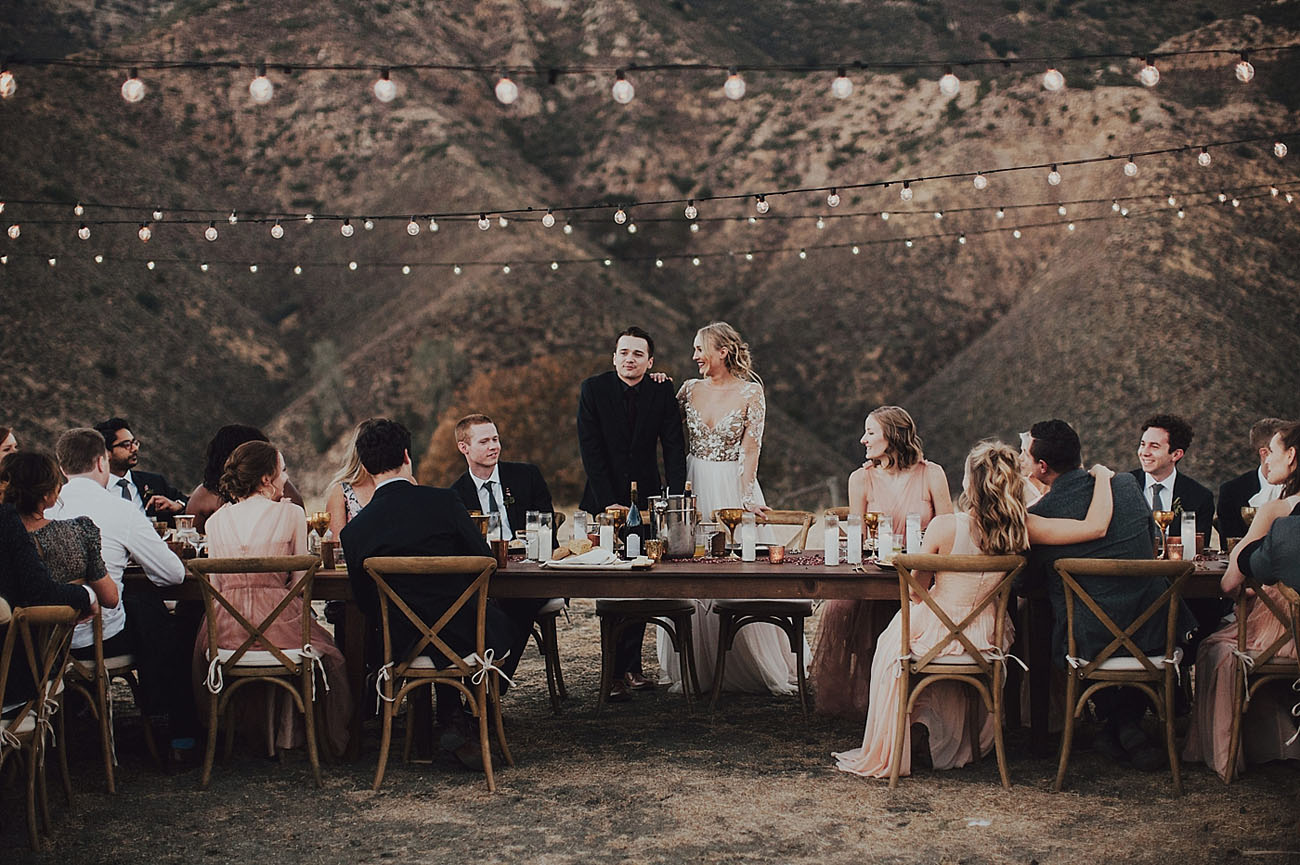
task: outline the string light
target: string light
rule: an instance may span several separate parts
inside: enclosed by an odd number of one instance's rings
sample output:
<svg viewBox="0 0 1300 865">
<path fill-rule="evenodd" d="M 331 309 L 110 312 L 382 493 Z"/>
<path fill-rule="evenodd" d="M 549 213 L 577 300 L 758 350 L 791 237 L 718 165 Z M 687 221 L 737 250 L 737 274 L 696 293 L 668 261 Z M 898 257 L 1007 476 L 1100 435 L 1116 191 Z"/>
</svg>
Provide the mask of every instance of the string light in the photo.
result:
<svg viewBox="0 0 1300 865">
<path fill-rule="evenodd" d="M 121 86 L 121 95 L 124 100 L 129 103 L 139 103 L 144 97 L 146 92 L 146 88 L 143 82 L 139 79 L 137 70 L 133 67 L 129 73 L 128 77 Z"/>
<path fill-rule="evenodd" d="M 690 231 L 693 233 L 697 233 L 700 231 L 700 227 L 699 223 L 692 223 L 690 226 Z"/>
<path fill-rule="evenodd" d="M 685 207 L 684 212 L 685 217 L 689 220 L 694 220 L 698 215 L 698 209 L 693 198 L 691 199 Z"/>
<path fill-rule="evenodd" d="M 372 231 L 375 226 L 374 219 L 366 218 L 363 223 L 363 228 L 367 231 Z"/>
<path fill-rule="evenodd" d="M 48 265 L 51 267 L 55 267 L 57 264 L 57 258 L 51 256 L 48 260 Z"/>
<path fill-rule="evenodd" d="M 458 264 L 453 266 L 453 273 L 456 275 L 460 275 L 462 272 L 462 267 Z"/>
<path fill-rule="evenodd" d="M 200 270 L 205 273 L 209 271 L 209 265 L 206 261 L 200 264 Z M 97 259 L 102 258 L 102 257 L 97 256 Z"/>
<path fill-rule="evenodd" d="M 1123 173 L 1128 177 L 1135 177 L 1138 172 L 1138 166 L 1131 155 L 1123 167 Z"/>
<path fill-rule="evenodd" d="M 149 260 L 146 264 L 147 269 L 151 271 L 155 269 L 156 264 L 153 260 Z"/>
<path fill-rule="evenodd" d="M 161 209 L 155 208 L 152 212 L 152 216 L 154 223 L 162 220 L 164 215 Z"/>
<path fill-rule="evenodd" d="M 518 87 L 510 78 L 502 74 L 495 85 L 494 92 L 496 97 L 502 104 L 509 105 L 515 102 L 518 97 Z"/>
<path fill-rule="evenodd" d="M 489 230 L 491 225 L 490 221 L 485 214 L 481 213 L 477 221 L 477 225 L 479 229 L 485 231 Z"/>
<path fill-rule="evenodd" d="M 960 85 L 959 79 L 953 74 L 952 67 L 945 67 L 945 73 L 939 80 L 939 90 L 944 96 L 951 97 L 956 96 L 959 91 Z"/>
<path fill-rule="evenodd" d="M 1018 228 L 1012 231 L 1012 237 L 1019 240 L 1022 236 L 1022 231 Z"/>
<path fill-rule="evenodd" d="M 981 191 L 986 189 L 988 185 L 988 180 L 982 173 L 978 173 L 973 177 L 972 181 L 974 188 Z"/>
<path fill-rule="evenodd" d="M 574 230 L 573 226 L 571 222 L 566 221 L 565 225 L 562 228 L 563 233 L 566 235 L 572 235 Z"/>
<path fill-rule="evenodd" d="M 890 212 L 886 211 L 881 211 L 879 215 L 882 221 L 888 222 L 891 216 Z"/>
<path fill-rule="evenodd" d="M 627 225 L 627 230 L 629 234 L 636 234 L 638 230 L 637 226 L 635 222 L 629 222 Z"/>
<path fill-rule="evenodd" d="M 908 181 L 904 181 L 900 193 L 901 200 L 908 202 L 913 201 L 913 192 Z"/>
<path fill-rule="evenodd" d="M 102 254 L 97 254 L 94 258 L 95 263 L 100 264 L 104 261 Z"/>
<path fill-rule="evenodd" d="M 1044 74 L 1042 80 L 1042 86 L 1048 91 L 1053 93 L 1060 92 L 1065 86 L 1065 80 L 1063 74 L 1053 67 L 1049 67 Z"/>
<path fill-rule="evenodd" d="M 1288 151 L 1287 145 L 1284 142 L 1278 141 L 1273 144 L 1273 153 L 1278 158 L 1283 158 L 1287 155 Z"/>
<path fill-rule="evenodd" d="M 84 241 L 89 239 L 91 234 L 90 228 L 86 224 L 82 223 L 79 228 L 77 233 L 79 238 Z"/>
<path fill-rule="evenodd" d="M 294 274 L 300 276 L 303 272 L 303 268 L 299 265 L 295 265 L 293 269 Z"/>
<path fill-rule="evenodd" d="M 557 261 L 552 261 L 550 265 L 551 270 L 554 271 L 558 270 L 559 266 Z"/>
<path fill-rule="evenodd" d="M 405 275 L 410 275 L 411 271 L 411 267 L 408 265 L 404 265 L 402 268 L 402 273 Z"/>
<path fill-rule="evenodd" d="M 73 208 L 74 215 L 79 216 L 84 215 L 85 210 L 82 204 L 78 203 Z M 3 210 L 3 206 L 4 205 L 0 204 L 0 212 L 4 211 Z"/>
<path fill-rule="evenodd" d="M 627 213 L 620 205 L 616 210 L 613 216 L 613 221 L 617 224 L 621 225 L 626 223 L 627 219 Z"/>
<path fill-rule="evenodd" d="M 635 94 L 635 90 L 632 84 L 626 80 L 624 71 L 620 69 L 616 73 L 616 79 L 612 89 L 612 96 L 615 102 L 624 105 L 629 104 L 634 98 Z"/>
<path fill-rule="evenodd" d="M 1061 182 L 1061 175 L 1056 164 L 1053 164 L 1047 176 L 1047 181 L 1050 186 L 1059 186 Z"/>
<path fill-rule="evenodd" d="M 826 201 L 827 205 L 833 208 L 838 206 L 841 202 L 841 198 L 836 189 L 832 189 L 828 195 Z"/>
<path fill-rule="evenodd" d="M 348 267 L 350 271 L 355 271 L 358 267 L 358 263 L 354 260 L 348 262 Z"/>
<path fill-rule="evenodd" d="M 270 234 L 273 239 L 281 239 L 284 235 L 284 230 L 279 220 L 276 220 L 270 230 Z"/>
<path fill-rule="evenodd" d="M 808 256 L 805 249 L 801 248 L 798 253 L 800 260 L 806 260 Z"/>
<path fill-rule="evenodd" d="M 148 224 L 141 224 L 141 225 L 137 233 L 139 238 L 142 242 L 148 242 L 152 236 L 152 231 Z"/>
<path fill-rule="evenodd" d="M 0 98 L 7 99 L 12 97 L 16 93 L 17 87 L 16 80 L 12 72 L 6 66 L 0 66 Z"/>
<path fill-rule="evenodd" d="M 408 235 L 413 237 L 418 235 L 421 229 L 419 224 L 414 216 L 407 222 L 406 231 Z"/>
<path fill-rule="evenodd" d="M 343 237 L 348 238 L 353 236 L 355 230 L 350 221 L 350 219 L 345 219 L 340 228 L 340 232 Z"/>
<path fill-rule="evenodd" d="M 1138 76 L 1141 83 L 1145 86 L 1149 88 L 1156 86 L 1160 79 L 1160 73 L 1149 58 L 1145 58 L 1141 69 Z"/>
<path fill-rule="evenodd" d="M 693 257 L 691 260 L 692 265 L 698 267 L 702 260 L 698 257 Z"/>
<path fill-rule="evenodd" d="M 734 101 L 741 99 L 745 94 L 746 90 L 746 86 L 745 82 L 735 67 L 729 69 L 728 77 L 725 82 L 723 88 L 725 97 Z"/>
<path fill-rule="evenodd" d="M 249 266 L 249 272 L 255 274 L 258 272 L 258 265 L 253 264 Z"/>
<path fill-rule="evenodd" d="M 234 225 L 238 223 L 238 217 L 235 211 L 232 211 L 229 215 L 227 219 L 229 224 Z"/>
<path fill-rule="evenodd" d="M 304 222 L 309 225 L 313 223 L 315 219 L 314 215 L 311 213 L 306 213 L 303 218 Z"/>
<path fill-rule="evenodd" d="M 1212 163 L 1212 158 L 1208 150 L 1209 148 L 1202 146 L 1196 160 L 1201 167 L 1207 167 Z"/>
<path fill-rule="evenodd" d="M 770 209 L 770 205 L 767 201 L 765 195 L 760 194 L 756 196 L 755 210 L 762 215 L 768 213 Z"/>
<path fill-rule="evenodd" d="M 816 228 L 819 230 L 824 230 L 826 224 L 823 218 L 819 216 L 815 224 Z"/>
<path fill-rule="evenodd" d="M 552 210 L 548 208 L 545 214 L 542 216 L 541 221 L 542 225 L 547 228 L 553 227 L 555 223 L 555 218 Z"/>
<path fill-rule="evenodd" d="M 390 73 L 390 69 L 386 67 L 381 70 L 379 78 L 373 83 L 372 90 L 374 95 L 380 102 L 389 103 L 393 101 L 397 94 L 397 85 L 391 80 Z"/>
<path fill-rule="evenodd" d="M 210 222 L 209 226 L 204 232 L 204 236 L 207 241 L 212 242 L 217 241 L 219 234 L 214 222 Z"/>
<path fill-rule="evenodd" d="M 506 275 L 511 274 L 511 268 L 509 264 L 507 264 L 502 266 L 502 273 Z"/>
<path fill-rule="evenodd" d="M 509 222 L 506 216 L 500 215 L 498 218 L 498 223 L 499 227 L 504 228 L 508 226 Z"/>
<path fill-rule="evenodd" d="M 961 245 L 966 245 L 967 241 L 964 233 L 958 236 L 958 243 Z"/>
<path fill-rule="evenodd" d="M 831 90 L 833 96 L 838 99 L 846 99 L 852 95 L 853 89 L 852 81 L 848 78 L 844 67 L 839 67 L 837 71 L 837 77 L 832 81 Z"/>
<path fill-rule="evenodd" d="M 1247 53 L 1242 51 L 1241 58 L 1234 66 L 1234 73 L 1237 80 L 1242 83 L 1248 83 L 1253 79 L 1255 72 L 1253 65 L 1249 62 Z"/>
<path fill-rule="evenodd" d="M 656 268 L 661 268 L 665 265 L 661 258 L 655 258 L 654 264 Z"/>
<path fill-rule="evenodd" d="M 255 77 L 249 85 L 250 95 L 254 103 L 260 105 L 268 103 L 272 99 L 274 92 L 274 87 L 271 81 L 266 77 L 266 64 L 263 62 L 258 64 Z"/>
<path fill-rule="evenodd" d="M 995 213 L 995 217 L 999 220 L 1005 219 L 1005 210 L 1003 207 L 999 207 Z"/>
</svg>

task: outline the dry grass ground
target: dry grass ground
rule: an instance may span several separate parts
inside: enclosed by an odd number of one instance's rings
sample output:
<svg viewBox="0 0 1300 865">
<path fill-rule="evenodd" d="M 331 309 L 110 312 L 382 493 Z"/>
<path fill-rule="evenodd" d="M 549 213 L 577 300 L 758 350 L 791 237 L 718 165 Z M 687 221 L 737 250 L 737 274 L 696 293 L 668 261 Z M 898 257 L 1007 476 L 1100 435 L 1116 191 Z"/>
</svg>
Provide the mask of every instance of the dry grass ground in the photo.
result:
<svg viewBox="0 0 1300 865">
<path fill-rule="evenodd" d="M 357 764 L 327 764 L 324 790 L 315 789 L 304 756 L 295 752 L 278 764 L 239 746 L 231 763 L 217 767 L 210 790 L 197 790 L 197 773 L 163 777 L 147 761 L 134 719 L 125 717 L 118 796 L 103 795 L 93 736 L 84 724 L 72 751 L 77 793 L 70 813 L 55 792 L 55 832 L 51 848 L 38 856 L 25 852 L 19 797 L 11 786 L 3 793 L 2 862 L 133 863 L 213 862 L 278 863 L 452 862 L 625 863 L 767 862 L 786 863 L 1129 863 L 1300 862 L 1297 815 L 1300 775 L 1293 764 L 1255 767 L 1229 787 L 1202 766 L 1185 767 L 1186 796 L 1173 798 L 1167 773 L 1148 775 L 1105 764 L 1080 744 L 1063 794 L 1050 793 L 1055 760 L 1030 758 L 1023 735 L 1010 736 L 1012 791 L 1001 790 L 992 758 L 953 772 L 920 772 L 891 792 L 884 783 L 835 772 L 828 753 L 857 744 L 860 725 L 817 718 L 805 722 L 792 700 L 730 695 L 712 720 L 705 711 L 688 717 L 681 697 L 658 691 L 612 707 L 597 720 L 592 714 L 598 669 L 597 628 L 590 601 L 576 601 L 571 625 L 561 624 L 561 646 L 571 697 L 558 718 L 550 711 L 540 659 L 530 651 L 507 703 L 508 732 L 518 766 L 499 769 L 497 794 L 489 794 L 482 779 L 439 756 L 432 765 L 403 764 L 396 753 L 381 793 L 370 792 L 378 735 L 368 727 L 363 757 Z"/>
</svg>

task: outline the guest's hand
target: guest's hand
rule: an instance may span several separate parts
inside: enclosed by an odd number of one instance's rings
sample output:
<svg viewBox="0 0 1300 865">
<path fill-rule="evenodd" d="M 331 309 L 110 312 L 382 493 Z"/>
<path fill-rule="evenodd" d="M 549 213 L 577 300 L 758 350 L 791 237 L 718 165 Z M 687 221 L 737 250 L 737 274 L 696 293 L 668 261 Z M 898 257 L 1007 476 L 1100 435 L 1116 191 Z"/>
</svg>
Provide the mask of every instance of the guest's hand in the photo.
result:
<svg viewBox="0 0 1300 865">
<path fill-rule="evenodd" d="M 85 623 L 93 620 L 100 611 L 100 606 L 97 597 L 92 595 L 91 600 L 91 604 L 87 614 L 78 620 L 78 624 Z"/>
<path fill-rule="evenodd" d="M 146 510 L 163 511 L 171 513 L 179 513 L 186 507 L 183 502 L 171 500 L 161 495 L 155 494 L 150 498 L 146 504 Z"/>
<path fill-rule="evenodd" d="M 657 383 L 662 383 L 666 381 L 670 381 L 671 379 L 668 375 L 662 372 L 653 372 L 649 374 L 650 378 Z"/>
<path fill-rule="evenodd" d="M 1115 476 L 1115 472 L 1105 466 L 1100 464 L 1096 464 L 1091 469 L 1089 473 L 1096 479 L 1110 480 Z"/>
<path fill-rule="evenodd" d="M 764 517 L 773 510 L 771 507 L 764 505 L 760 505 L 752 503 L 745 504 L 745 510 L 754 513 L 760 517 Z"/>
</svg>

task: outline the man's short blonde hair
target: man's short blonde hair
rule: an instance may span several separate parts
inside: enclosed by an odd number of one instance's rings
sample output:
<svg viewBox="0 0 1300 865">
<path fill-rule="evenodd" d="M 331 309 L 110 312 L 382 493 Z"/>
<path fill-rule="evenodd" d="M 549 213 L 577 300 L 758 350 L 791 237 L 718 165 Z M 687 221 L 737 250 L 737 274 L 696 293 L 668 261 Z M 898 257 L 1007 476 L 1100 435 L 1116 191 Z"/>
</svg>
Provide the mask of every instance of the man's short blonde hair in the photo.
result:
<svg viewBox="0 0 1300 865">
<path fill-rule="evenodd" d="M 470 438 L 470 431 L 473 426 L 484 424 L 494 424 L 491 418 L 484 414 L 480 413 L 470 414 L 460 419 L 455 426 L 455 439 L 458 443 L 463 442 L 468 442 Z"/>
</svg>

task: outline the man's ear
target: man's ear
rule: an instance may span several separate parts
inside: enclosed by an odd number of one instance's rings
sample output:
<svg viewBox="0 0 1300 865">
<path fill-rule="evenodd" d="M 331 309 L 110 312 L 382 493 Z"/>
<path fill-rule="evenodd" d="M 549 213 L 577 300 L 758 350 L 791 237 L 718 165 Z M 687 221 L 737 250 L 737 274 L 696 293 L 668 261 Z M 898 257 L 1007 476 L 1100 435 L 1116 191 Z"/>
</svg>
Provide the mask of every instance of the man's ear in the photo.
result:
<svg viewBox="0 0 1300 865">
<path fill-rule="evenodd" d="M 1185 454 L 1185 450 L 1181 449 L 1176 449 L 1170 452 L 1171 457 L 1175 464 L 1179 462 L 1183 458 Z"/>
<path fill-rule="evenodd" d="M 461 441 L 457 441 L 456 444 L 458 451 L 464 455 L 468 455 L 469 446 L 467 442 Z"/>
</svg>

